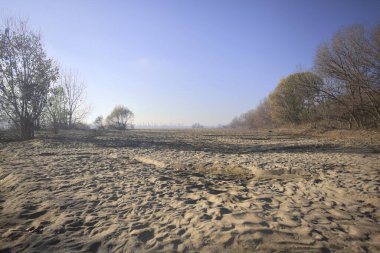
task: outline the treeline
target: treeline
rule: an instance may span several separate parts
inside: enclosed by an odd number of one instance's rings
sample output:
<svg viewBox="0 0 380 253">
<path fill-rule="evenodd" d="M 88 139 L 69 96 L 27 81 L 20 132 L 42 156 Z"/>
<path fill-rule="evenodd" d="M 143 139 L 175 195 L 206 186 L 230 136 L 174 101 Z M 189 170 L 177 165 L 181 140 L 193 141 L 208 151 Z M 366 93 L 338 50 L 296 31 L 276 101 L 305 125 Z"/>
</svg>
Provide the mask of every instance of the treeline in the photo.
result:
<svg viewBox="0 0 380 253">
<path fill-rule="evenodd" d="M 8 18 L 2 23 L 0 28 L 0 111 L 1 119 L 9 122 L 11 126 L 19 131 L 21 138 L 26 139 L 33 138 L 35 129 L 48 128 L 52 128 L 55 132 L 60 128 L 73 128 L 81 124 L 81 120 L 85 117 L 87 111 L 84 107 L 84 84 L 78 80 L 77 74 L 71 71 L 63 71 L 53 59 L 48 57 L 42 43 L 40 34 L 29 29 L 27 24 L 24 20 L 19 20 Z"/>
<path fill-rule="evenodd" d="M 133 121 L 134 117 L 134 113 L 129 109 L 126 107 L 122 105 L 117 105 L 113 110 L 105 119 L 103 116 L 99 116 L 95 119 L 94 124 L 96 128 L 102 130 L 106 129 L 125 130 L 128 128 L 134 129 Z"/>
<path fill-rule="evenodd" d="M 85 84 L 79 80 L 78 75 L 72 71 L 62 70 L 54 60 L 48 57 L 46 51 L 43 46 L 40 34 L 30 30 L 24 20 L 6 19 L 0 26 L 0 123 L 6 121 L 14 128 L 18 130 L 21 138 L 26 139 L 34 138 L 35 129 L 53 129 L 55 133 L 60 129 L 89 128 L 83 121 L 89 110 L 85 105 Z M 105 123 L 108 128 L 126 129 L 133 118 L 133 113 L 124 107 L 119 106 L 108 116 Z"/>
<path fill-rule="evenodd" d="M 380 24 L 371 30 L 359 25 L 342 29 L 336 33 L 331 41 L 320 46 L 317 51 L 313 71 L 294 73 L 281 80 L 273 92 L 260 103 L 258 107 L 232 120 L 229 127 L 238 128 L 263 128 L 296 125 L 309 125 L 313 127 L 360 129 L 380 127 Z"/>
<path fill-rule="evenodd" d="M 48 89 L 47 98 L 47 103 L 43 108 L 41 114 L 34 123 L 35 129 L 52 129 L 57 133 L 59 129 L 69 129 L 86 127 L 83 121 L 89 111 L 89 109 L 84 105 L 85 99 L 84 93 L 85 91 L 85 86 L 83 82 L 78 79 L 77 75 L 72 71 L 66 71 L 60 70 L 59 80 Z"/>
</svg>

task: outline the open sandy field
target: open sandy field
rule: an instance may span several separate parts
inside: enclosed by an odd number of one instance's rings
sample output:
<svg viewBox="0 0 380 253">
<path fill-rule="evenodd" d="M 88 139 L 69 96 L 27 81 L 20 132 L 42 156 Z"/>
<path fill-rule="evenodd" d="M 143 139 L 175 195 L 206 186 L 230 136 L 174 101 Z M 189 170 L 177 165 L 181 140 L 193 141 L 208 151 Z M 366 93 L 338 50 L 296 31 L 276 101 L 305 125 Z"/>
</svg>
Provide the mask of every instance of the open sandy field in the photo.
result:
<svg viewBox="0 0 380 253">
<path fill-rule="evenodd" d="M 0 252 L 283 252 L 380 252 L 380 142 L 378 136 L 366 136 L 350 139 L 349 136 L 308 137 L 269 131 L 196 130 L 133 130 L 122 133 L 118 132 L 97 133 L 93 132 L 63 132 L 58 135 L 40 133 L 36 139 L 30 141 L 0 142 Z"/>
</svg>

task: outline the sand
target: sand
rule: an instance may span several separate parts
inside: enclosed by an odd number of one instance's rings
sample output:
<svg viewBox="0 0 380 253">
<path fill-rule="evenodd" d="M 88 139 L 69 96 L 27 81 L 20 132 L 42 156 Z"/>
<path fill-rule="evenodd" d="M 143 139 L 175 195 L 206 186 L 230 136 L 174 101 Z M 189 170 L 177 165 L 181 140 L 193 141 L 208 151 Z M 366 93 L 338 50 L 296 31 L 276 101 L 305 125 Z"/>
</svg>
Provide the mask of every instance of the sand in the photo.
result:
<svg viewBox="0 0 380 253">
<path fill-rule="evenodd" d="M 287 252 L 380 252 L 380 156 L 377 142 L 370 146 L 328 139 L 280 134 L 266 131 L 258 132 L 215 130 L 168 130 L 152 131 L 135 130 L 124 133 L 64 132 L 58 135 L 40 134 L 37 139 L 29 141 L 0 143 L 0 252 Z"/>
</svg>

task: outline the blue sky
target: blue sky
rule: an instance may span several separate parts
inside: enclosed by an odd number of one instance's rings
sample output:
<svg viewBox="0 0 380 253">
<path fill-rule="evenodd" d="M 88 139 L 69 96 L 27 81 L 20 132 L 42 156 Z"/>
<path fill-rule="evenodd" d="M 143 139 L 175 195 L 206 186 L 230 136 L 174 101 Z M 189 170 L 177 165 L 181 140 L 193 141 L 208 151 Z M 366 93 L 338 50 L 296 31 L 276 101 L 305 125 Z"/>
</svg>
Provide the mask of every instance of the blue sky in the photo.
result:
<svg viewBox="0 0 380 253">
<path fill-rule="evenodd" d="M 48 54 L 65 67 L 77 70 L 87 86 L 87 103 L 92 108 L 87 122 L 91 122 L 99 115 L 107 116 L 115 105 L 124 104 L 135 113 L 135 123 L 176 124 L 190 125 L 196 122 L 206 125 L 227 124 L 234 117 L 254 107 L 275 88 L 281 78 L 300 69 L 312 68 L 316 49 L 322 43 L 328 41 L 339 28 L 354 24 L 373 26 L 380 23 L 380 0 L 360 0 L 356 1 L 342 0 L 299 1 L 293 0 L 259 1 L 237 0 L 233 1 L 189 0 L 120 1 L 72 0 L 56 1 L 20 0 L 0 0 L 0 15 L 4 17 L 10 16 L 27 17 L 31 26 L 41 32 Z"/>
</svg>

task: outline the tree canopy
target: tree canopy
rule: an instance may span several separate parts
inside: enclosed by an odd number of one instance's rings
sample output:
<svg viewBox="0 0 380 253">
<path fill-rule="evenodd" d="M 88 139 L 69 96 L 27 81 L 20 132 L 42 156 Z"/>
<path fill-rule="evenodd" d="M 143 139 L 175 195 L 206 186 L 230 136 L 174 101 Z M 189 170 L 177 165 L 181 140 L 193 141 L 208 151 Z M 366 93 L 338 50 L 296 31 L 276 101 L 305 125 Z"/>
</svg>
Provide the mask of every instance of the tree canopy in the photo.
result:
<svg viewBox="0 0 380 253">
<path fill-rule="evenodd" d="M 362 26 L 354 26 L 338 31 L 334 36 L 331 43 L 325 43 L 318 49 L 315 62 L 316 71 L 325 80 L 324 85 L 320 91 L 331 100 L 335 102 L 341 114 L 351 127 L 353 122 L 359 128 L 374 126 L 380 126 L 380 24 L 371 31 L 366 29 Z"/>
<path fill-rule="evenodd" d="M 318 90 L 314 88 L 321 86 L 322 80 L 317 76 L 310 72 L 302 72 L 300 73 L 292 74 L 281 80 L 275 90 L 270 94 L 269 99 L 272 119 L 278 124 L 289 123 L 297 124 L 309 122 L 315 112 L 318 101 Z"/>
<path fill-rule="evenodd" d="M 58 77 L 59 72 L 53 60 L 47 56 L 39 34 L 30 30 L 25 22 L 9 19 L 0 27 L 0 108 L 20 131 L 21 137 L 25 139 L 34 137 L 34 126 L 35 122 L 40 116 L 46 104 L 48 91 L 51 85 Z"/>
<path fill-rule="evenodd" d="M 134 116 L 133 112 L 126 107 L 121 105 L 119 105 L 114 108 L 110 115 L 107 116 L 106 121 L 108 127 L 120 130 L 124 130 L 128 128 L 128 127 L 132 127 L 132 123 Z"/>
<path fill-rule="evenodd" d="M 261 125 L 263 117 L 259 117 L 259 111 L 264 115 L 271 115 L 265 122 L 272 122 L 279 126 L 290 124 L 300 124 L 325 125 L 329 127 L 367 128 L 374 127 L 380 127 L 380 24 L 371 30 L 359 25 L 339 30 L 333 37 L 331 41 L 320 46 L 317 51 L 313 71 L 294 73 L 282 79 L 274 90 L 269 96 L 269 105 L 261 104 L 256 108 L 231 121 L 230 126 L 255 128 Z"/>
</svg>

